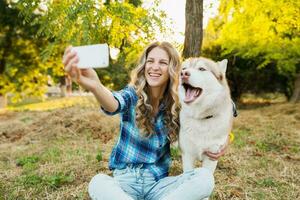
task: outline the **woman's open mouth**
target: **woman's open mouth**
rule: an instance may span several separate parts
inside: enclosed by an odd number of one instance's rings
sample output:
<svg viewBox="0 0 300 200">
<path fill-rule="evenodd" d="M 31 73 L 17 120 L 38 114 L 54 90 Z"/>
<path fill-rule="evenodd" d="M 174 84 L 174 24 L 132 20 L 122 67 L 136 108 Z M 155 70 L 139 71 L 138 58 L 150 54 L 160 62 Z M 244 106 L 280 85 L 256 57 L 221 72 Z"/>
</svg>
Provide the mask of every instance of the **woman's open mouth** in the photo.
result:
<svg viewBox="0 0 300 200">
<path fill-rule="evenodd" d="M 148 75 L 152 78 L 158 78 L 162 75 L 159 73 L 148 73 Z"/>
<path fill-rule="evenodd" d="M 196 98 L 200 96 L 202 92 L 202 88 L 198 88 L 194 87 L 187 83 L 183 83 L 182 86 L 184 87 L 185 91 L 185 97 L 184 102 L 188 104 L 188 103 L 192 103 Z"/>
</svg>

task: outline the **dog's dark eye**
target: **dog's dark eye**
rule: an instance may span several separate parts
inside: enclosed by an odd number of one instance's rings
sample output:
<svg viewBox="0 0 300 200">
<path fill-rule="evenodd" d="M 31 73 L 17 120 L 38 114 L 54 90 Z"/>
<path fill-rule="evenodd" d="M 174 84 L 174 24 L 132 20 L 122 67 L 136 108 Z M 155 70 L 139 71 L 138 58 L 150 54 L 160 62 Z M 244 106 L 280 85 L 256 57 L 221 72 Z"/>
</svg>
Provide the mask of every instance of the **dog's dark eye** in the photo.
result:
<svg viewBox="0 0 300 200">
<path fill-rule="evenodd" d="M 200 71 L 206 71 L 206 69 L 202 67 L 198 68 Z"/>
</svg>

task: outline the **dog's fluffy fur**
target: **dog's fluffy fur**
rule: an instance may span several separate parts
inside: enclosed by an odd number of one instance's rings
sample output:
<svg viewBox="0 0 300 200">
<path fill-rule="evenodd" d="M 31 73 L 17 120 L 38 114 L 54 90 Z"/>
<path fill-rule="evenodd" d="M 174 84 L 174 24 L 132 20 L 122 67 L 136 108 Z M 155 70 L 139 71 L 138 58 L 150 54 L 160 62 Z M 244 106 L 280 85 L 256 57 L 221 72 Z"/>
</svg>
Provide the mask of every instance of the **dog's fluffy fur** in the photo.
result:
<svg viewBox="0 0 300 200">
<path fill-rule="evenodd" d="M 202 160 L 203 167 L 207 168 L 213 173 L 217 165 L 217 161 L 210 160 L 203 152 L 208 151 L 215 153 L 219 152 L 222 147 L 226 142 L 232 126 L 233 114 L 233 107 L 228 86 L 225 75 L 227 64 L 227 60 L 226 59 L 219 62 L 215 62 L 209 59 L 203 58 L 191 58 L 183 62 L 182 67 L 179 89 L 179 97 L 182 107 L 180 113 L 180 122 L 179 145 L 182 152 L 183 169 L 185 172 L 194 168 L 194 163 L 196 159 Z"/>
</svg>

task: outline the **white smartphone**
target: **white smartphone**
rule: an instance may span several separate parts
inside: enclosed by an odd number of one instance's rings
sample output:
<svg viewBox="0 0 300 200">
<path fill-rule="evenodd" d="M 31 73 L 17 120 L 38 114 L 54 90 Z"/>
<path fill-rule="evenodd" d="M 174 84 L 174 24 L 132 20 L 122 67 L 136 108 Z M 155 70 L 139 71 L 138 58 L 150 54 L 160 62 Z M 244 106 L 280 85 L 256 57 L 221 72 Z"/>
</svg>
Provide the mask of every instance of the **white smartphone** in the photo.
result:
<svg viewBox="0 0 300 200">
<path fill-rule="evenodd" d="M 96 45 L 91 45 L 72 47 L 72 51 L 73 51 L 77 52 L 78 58 L 79 56 L 78 68 L 104 68 L 109 66 L 109 49 L 107 44 L 94 44 Z"/>
</svg>

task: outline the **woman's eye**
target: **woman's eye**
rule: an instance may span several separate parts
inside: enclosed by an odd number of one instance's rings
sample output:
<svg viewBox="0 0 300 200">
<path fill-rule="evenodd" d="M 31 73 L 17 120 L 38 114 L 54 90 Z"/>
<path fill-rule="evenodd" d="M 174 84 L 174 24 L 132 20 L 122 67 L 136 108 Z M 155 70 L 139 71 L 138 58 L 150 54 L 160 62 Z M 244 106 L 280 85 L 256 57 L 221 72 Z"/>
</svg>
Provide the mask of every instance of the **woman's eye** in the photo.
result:
<svg viewBox="0 0 300 200">
<path fill-rule="evenodd" d="M 202 67 L 200 67 L 199 70 L 202 71 L 206 71 L 206 69 Z"/>
<path fill-rule="evenodd" d="M 145 62 L 149 63 L 153 63 L 153 60 L 148 60 Z"/>
<path fill-rule="evenodd" d="M 159 64 L 168 65 L 168 63 L 164 62 L 159 62 L 161 63 Z"/>
</svg>

